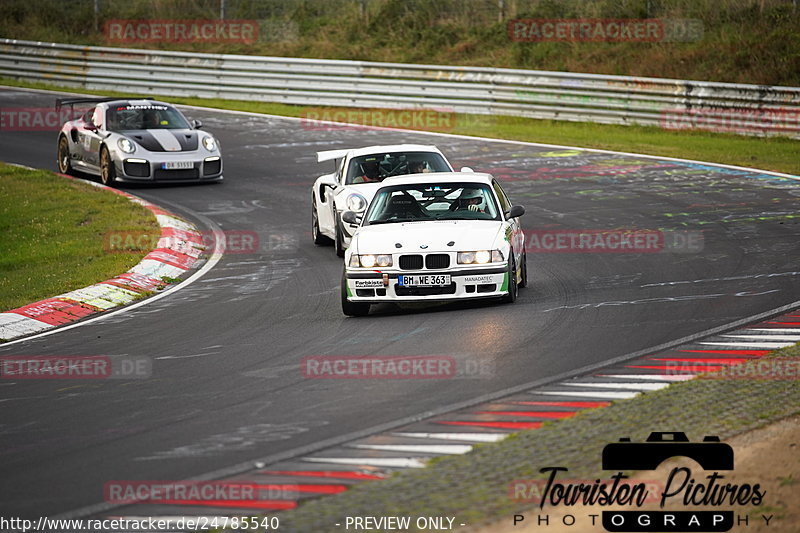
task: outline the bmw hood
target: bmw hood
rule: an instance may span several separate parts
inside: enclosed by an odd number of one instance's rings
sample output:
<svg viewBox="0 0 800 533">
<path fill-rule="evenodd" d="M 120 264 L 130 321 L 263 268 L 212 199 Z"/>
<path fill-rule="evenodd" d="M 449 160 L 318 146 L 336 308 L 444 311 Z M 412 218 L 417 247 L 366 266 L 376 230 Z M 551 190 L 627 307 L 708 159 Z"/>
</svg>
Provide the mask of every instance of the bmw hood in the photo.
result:
<svg viewBox="0 0 800 533">
<path fill-rule="evenodd" d="M 192 151 L 197 150 L 198 146 L 198 135 L 197 131 L 189 129 L 148 129 L 144 130 L 126 130 L 118 133 L 134 141 L 145 149 L 151 152 L 169 152 Z"/>
<path fill-rule="evenodd" d="M 501 231 L 503 223 L 499 221 L 475 220 L 455 220 L 453 221 L 431 221 L 385 224 L 361 227 L 354 238 L 355 250 L 360 254 L 414 253 L 447 252 L 492 249 L 499 247 L 497 241 L 503 238 Z"/>
</svg>

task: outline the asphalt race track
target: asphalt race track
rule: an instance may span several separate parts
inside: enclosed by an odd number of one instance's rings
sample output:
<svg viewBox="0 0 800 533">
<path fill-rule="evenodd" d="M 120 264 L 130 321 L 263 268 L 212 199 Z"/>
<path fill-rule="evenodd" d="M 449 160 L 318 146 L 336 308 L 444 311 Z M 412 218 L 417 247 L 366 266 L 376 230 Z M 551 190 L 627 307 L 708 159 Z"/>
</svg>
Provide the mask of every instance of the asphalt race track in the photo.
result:
<svg viewBox="0 0 800 533">
<path fill-rule="evenodd" d="M 0 504 L 7 515 L 26 517 L 53 516 L 103 501 L 103 487 L 109 480 L 185 480 L 222 468 L 315 445 L 320 442 L 615 358 L 794 302 L 800 293 L 799 181 L 764 174 L 703 165 L 513 143 L 343 127 L 325 130 L 278 118 L 185 109 L 220 139 L 226 164 L 224 184 L 126 188 L 131 192 L 188 218 L 203 229 L 204 216 L 226 231 L 256 232 L 258 249 L 228 254 L 198 282 L 148 305 L 60 333 L 0 348 L 0 355 L 138 355 L 154 359 L 151 380 L 0 380 Z M 522 224 L 527 230 L 610 229 L 672 230 L 702 235 L 702 248 L 643 253 L 528 253 L 530 285 L 513 306 L 489 303 L 405 309 L 387 305 L 375 307 L 368 318 L 345 318 L 340 309 L 339 290 L 342 262 L 330 247 L 314 247 L 310 235 L 310 184 L 332 164 L 316 164 L 315 151 L 398 142 L 436 144 L 457 168 L 464 165 L 499 176 L 512 199 L 528 209 Z M 494 371 L 480 380 L 307 380 L 300 371 L 302 358 L 317 355 L 368 356 L 449 355 L 459 360 L 488 362 Z M 0 160 L 55 170 L 56 131 L 22 132 L 0 130 Z M 0 89 L 0 108 L 52 107 L 55 94 Z"/>
</svg>

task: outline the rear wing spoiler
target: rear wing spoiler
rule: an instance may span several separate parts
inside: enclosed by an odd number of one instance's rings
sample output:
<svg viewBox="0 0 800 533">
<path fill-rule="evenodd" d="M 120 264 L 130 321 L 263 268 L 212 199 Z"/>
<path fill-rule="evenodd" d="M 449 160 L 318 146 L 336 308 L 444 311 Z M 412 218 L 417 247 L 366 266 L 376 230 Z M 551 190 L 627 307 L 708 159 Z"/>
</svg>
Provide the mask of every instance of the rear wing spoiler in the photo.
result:
<svg viewBox="0 0 800 533">
<path fill-rule="evenodd" d="M 67 106 L 74 107 L 75 104 L 90 103 L 99 103 L 120 100 L 152 100 L 155 98 L 149 97 L 95 97 L 89 98 L 86 97 L 82 98 L 62 98 L 56 99 L 55 106 L 56 111 L 59 111 L 62 107 Z"/>
<path fill-rule="evenodd" d="M 317 152 L 317 156 L 318 162 L 322 162 L 341 158 L 346 156 L 352 149 L 340 149 L 338 150 L 333 150 Z"/>
</svg>

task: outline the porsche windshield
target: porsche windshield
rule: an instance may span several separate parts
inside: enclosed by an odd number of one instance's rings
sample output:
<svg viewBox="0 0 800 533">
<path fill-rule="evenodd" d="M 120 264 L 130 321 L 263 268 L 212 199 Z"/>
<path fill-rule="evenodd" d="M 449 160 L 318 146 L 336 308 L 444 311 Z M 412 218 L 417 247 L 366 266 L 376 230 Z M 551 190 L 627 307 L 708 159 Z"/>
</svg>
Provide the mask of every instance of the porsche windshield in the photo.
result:
<svg viewBox="0 0 800 533">
<path fill-rule="evenodd" d="M 373 154 L 351 158 L 347 171 L 346 184 L 354 184 L 374 182 L 378 182 L 388 177 L 407 174 L 437 172 L 451 172 L 452 170 L 440 154 L 433 152 L 395 152 L 382 154 Z"/>
<path fill-rule="evenodd" d="M 107 113 L 107 122 L 109 131 L 141 130 L 150 129 L 187 129 L 191 127 L 181 113 L 174 108 L 161 104 L 147 104 L 137 105 L 129 104 L 109 106 Z"/>
<path fill-rule="evenodd" d="M 490 187 L 480 183 L 444 183 L 440 184 L 421 184 L 392 186 L 381 189 L 371 203 L 365 219 L 365 225 L 431 220 L 500 220 L 499 211 Z"/>
</svg>

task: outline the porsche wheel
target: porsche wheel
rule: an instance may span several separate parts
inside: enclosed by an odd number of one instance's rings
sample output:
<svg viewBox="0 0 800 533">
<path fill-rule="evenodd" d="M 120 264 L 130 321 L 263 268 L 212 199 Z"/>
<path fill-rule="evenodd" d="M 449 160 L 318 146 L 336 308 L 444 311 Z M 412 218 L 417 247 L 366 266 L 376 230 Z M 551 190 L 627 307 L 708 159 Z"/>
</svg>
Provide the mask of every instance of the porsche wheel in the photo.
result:
<svg viewBox="0 0 800 533">
<path fill-rule="evenodd" d="M 59 172 L 68 175 L 74 175 L 75 173 L 71 166 L 71 162 L 69 148 L 69 144 L 68 140 L 65 136 L 61 136 L 58 143 L 57 160 Z"/>
<path fill-rule="evenodd" d="M 312 196 L 312 235 L 314 244 L 320 246 L 330 245 L 333 242 L 330 238 L 324 235 L 320 232 L 318 214 L 315 201 Z"/>
<path fill-rule="evenodd" d="M 100 153 L 100 159 L 101 181 L 104 185 L 110 186 L 114 186 L 116 179 L 116 169 L 107 148 L 103 146 Z"/>
<path fill-rule="evenodd" d="M 339 257 L 344 257 L 346 248 L 345 248 L 343 240 L 342 232 L 338 218 L 338 214 L 335 224 L 336 229 L 335 246 L 336 255 Z"/>
</svg>

